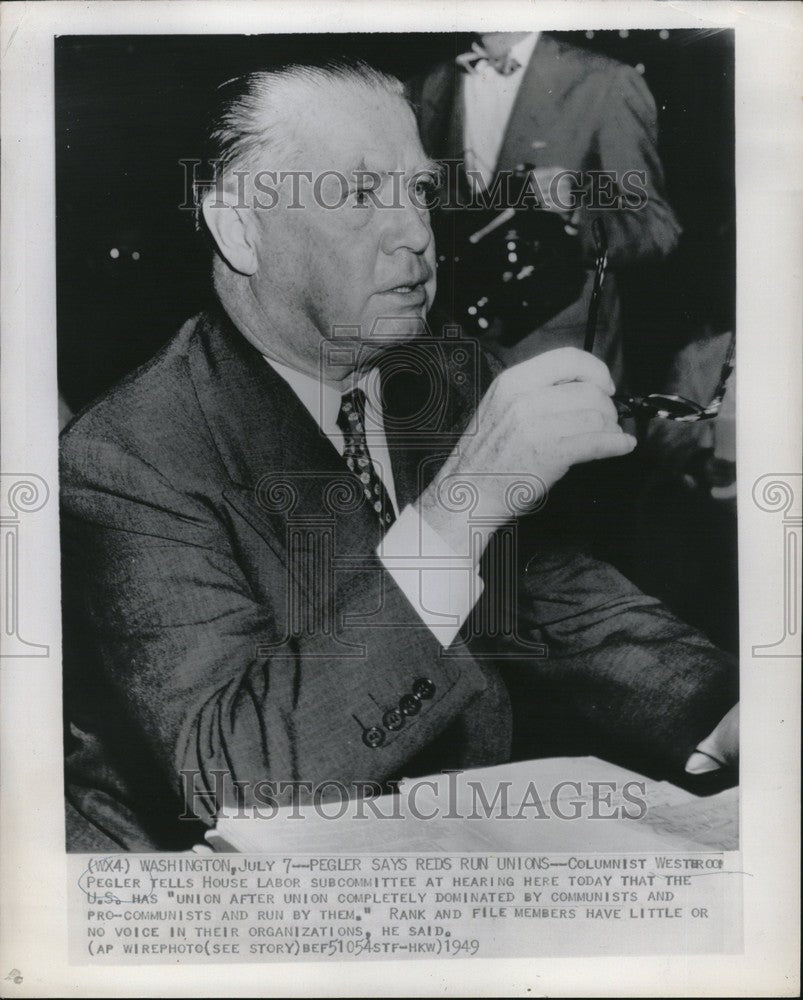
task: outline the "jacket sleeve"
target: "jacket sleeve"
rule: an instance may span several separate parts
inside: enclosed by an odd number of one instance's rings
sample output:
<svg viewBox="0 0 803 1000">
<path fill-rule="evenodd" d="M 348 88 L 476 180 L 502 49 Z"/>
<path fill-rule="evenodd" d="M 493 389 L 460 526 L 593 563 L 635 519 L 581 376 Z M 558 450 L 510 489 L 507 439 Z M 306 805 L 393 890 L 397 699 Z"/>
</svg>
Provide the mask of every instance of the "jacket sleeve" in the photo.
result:
<svg viewBox="0 0 803 1000">
<path fill-rule="evenodd" d="M 521 635 L 545 643 L 547 656 L 533 661 L 528 681 L 539 702 L 564 706 L 591 740 L 591 752 L 621 759 L 643 771 L 648 764 L 661 773 L 680 776 L 697 744 L 709 734 L 738 699 L 738 666 L 733 657 L 713 646 L 700 632 L 676 618 L 659 600 L 646 595 L 611 566 L 578 552 L 545 551 L 529 558 L 520 577 L 519 612 Z"/>
<path fill-rule="evenodd" d="M 289 588 L 278 581 L 270 601 L 256 591 L 244 572 L 221 512 L 173 487 L 159 471 L 108 443 L 84 447 L 72 441 L 62 461 L 62 535 L 65 614 L 76 615 L 97 678 L 153 755 L 170 786 L 202 820 L 211 821 L 220 806 L 221 773 L 231 789 L 237 782 L 246 803 L 253 802 L 257 783 L 266 781 L 339 782 L 353 795 L 359 782 L 380 782 L 403 773 L 405 763 L 430 744 L 487 685 L 481 670 L 469 655 L 448 658 L 376 557 L 335 578 L 331 629 L 301 629 L 282 640 L 288 616 Z M 284 581 L 280 555 L 264 545 L 265 566 Z M 127 468 L 124 483 L 107 472 Z"/>
<path fill-rule="evenodd" d="M 606 228 L 609 247 L 609 261 L 612 266 L 656 262 L 665 258 L 677 244 L 682 229 L 666 197 L 664 174 L 657 147 L 657 116 L 655 102 L 643 78 L 631 67 L 623 66 L 612 74 L 609 88 L 602 94 L 597 107 L 600 122 L 595 141 L 595 168 L 614 176 L 612 194 L 626 197 L 627 207 L 614 210 L 589 206 L 580 230 L 584 253 L 589 260 L 594 259 L 594 246 L 590 223 L 597 217 L 601 218 Z"/>
</svg>

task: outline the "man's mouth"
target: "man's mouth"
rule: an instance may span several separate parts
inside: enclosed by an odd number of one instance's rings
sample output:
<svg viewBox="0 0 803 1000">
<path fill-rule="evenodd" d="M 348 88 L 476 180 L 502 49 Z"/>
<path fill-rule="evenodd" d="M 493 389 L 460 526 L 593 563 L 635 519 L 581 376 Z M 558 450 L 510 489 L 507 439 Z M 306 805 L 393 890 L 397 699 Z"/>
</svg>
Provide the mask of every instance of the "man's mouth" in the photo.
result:
<svg viewBox="0 0 803 1000">
<path fill-rule="evenodd" d="M 388 293 L 404 295 L 419 295 L 424 293 L 427 277 L 424 277 L 411 283 L 400 284 L 387 289 Z"/>
</svg>

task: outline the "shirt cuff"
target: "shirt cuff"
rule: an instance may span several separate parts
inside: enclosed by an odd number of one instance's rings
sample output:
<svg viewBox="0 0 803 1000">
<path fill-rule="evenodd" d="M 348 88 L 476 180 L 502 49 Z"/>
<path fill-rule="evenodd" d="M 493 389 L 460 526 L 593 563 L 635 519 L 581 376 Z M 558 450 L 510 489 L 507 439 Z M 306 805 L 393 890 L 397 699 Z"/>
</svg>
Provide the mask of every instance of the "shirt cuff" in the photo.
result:
<svg viewBox="0 0 803 1000">
<path fill-rule="evenodd" d="M 451 645 L 482 593 L 484 585 L 477 568 L 468 554 L 458 554 L 430 525 L 415 506 L 409 505 L 402 512 L 380 542 L 376 554 L 419 616 L 445 649 Z"/>
</svg>

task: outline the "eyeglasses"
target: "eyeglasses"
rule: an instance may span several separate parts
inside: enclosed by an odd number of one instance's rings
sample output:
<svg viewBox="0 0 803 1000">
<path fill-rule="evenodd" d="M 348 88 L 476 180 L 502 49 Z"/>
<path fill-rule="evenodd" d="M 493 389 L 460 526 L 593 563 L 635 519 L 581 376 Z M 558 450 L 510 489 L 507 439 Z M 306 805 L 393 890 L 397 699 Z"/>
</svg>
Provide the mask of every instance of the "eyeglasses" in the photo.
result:
<svg viewBox="0 0 803 1000">
<path fill-rule="evenodd" d="M 726 390 L 728 380 L 733 370 L 735 350 L 735 337 L 732 337 L 715 392 L 709 404 L 705 407 L 680 395 L 655 393 L 642 397 L 620 394 L 614 395 L 613 400 L 621 416 L 644 417 L 648 419 L 658 418 L 682 422 L 693 422 L 712 419 L 718 415 Z"/>
<path fill-rule="evenodd" d="M 734 368 L 735 334 L 731 340 L 725 360 L 722 367 L 718 384 L 711 401 L 706 407 L 680 395 L 656 393 L 642 397 L 625 394 L 614 394 L 613 399 L 620 416 L 631 416 L 649 419 L 657 418 L 683 422 L 694 422 L 716 418 L 725 395 L 728 380 Z M 601 291 L 607 266 L 608 245 L 606 232 L 601 219 L 597 218 L 592 224 L 592 232 L 596 249 L 596 268 L 585 333 L 584 350 L 593 351 Z"/>
</svg>

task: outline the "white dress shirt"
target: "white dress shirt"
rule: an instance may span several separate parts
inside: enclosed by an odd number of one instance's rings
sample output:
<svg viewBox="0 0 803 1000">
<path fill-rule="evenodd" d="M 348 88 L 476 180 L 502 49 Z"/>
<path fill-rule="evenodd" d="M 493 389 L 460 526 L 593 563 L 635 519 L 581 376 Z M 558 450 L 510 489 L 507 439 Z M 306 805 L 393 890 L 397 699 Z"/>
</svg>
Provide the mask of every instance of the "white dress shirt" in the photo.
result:
<svg viewBox="0 0 803 1000">
<path fill-rule="evenodd" d="M 366 440 L 372 463 L 387 492 L 397 517 L 380 542 L 375 552 L 421 619 L 429 628 L 445 649 L 452 643 L 482 592 L 484 584 L 468 552 L 459 554 L 428 524 L 414 505 L 408 505 L 400 512 L 381 411 L 379 373 L 372 369 L 351 387 L 362 389 L 366 396 L 365 419 Z M 345 448 L 344 438 L 337 422 L 342 396 L 341 390 L 266 356 L 265 360 L 286 381 L 341 456 Z"/>
<path fill-rule="evenodd" d="M 465 76 L 463 95 L 463 108 L 465 164 L 466 169 L 479 173 L 486 188 L 492 179 L 512 109 L 527 67 L 538 40 L 540 32 L 529 34 L 510 49 L 510 55 L 521 65 L 507 77 L 499 73 L 485 60 L 479 61 L 472 72 Z"/>
</svg>

